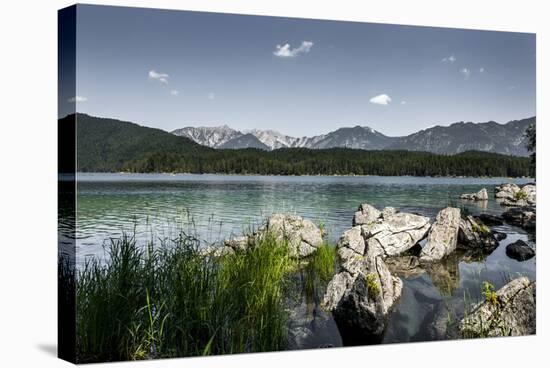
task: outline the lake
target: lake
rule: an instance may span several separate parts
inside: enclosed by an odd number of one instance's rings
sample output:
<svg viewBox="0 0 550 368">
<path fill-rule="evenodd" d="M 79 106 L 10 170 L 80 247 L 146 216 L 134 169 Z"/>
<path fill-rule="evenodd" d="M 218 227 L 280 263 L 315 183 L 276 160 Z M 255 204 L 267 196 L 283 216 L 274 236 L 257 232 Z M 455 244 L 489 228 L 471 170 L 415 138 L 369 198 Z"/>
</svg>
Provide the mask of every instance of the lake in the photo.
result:
<svg viewBox="0 0 550 368">
<path fill-rule="evenodd" d="M 77 192 L 77 260 L 80 264 L 88 257 L 103 257 L 103 243 L 126 232 L 135 233 L 138 240 L 144 242 L 152 236 L 161 238 L 173 236 L 181 229 L 196 234 L 207 244 L 218 243 L 231 236 L 240 234 L 258 226 L 266 216 L 276 212 L 292 212 L 324 226 L 328 232 L 328 240 L 335 242 L 344 230 L 350 228 L 353 215 L 360 203 L 366 202 L 380 209 L 386 206 L 392 206 L 404 211 L 419 213 L 433 218 L 440 209 L 452 203 L 466 207 L 473 213 L 501 214 L 504 209 L 492 197 L 493 187 L 504 182 L 527 183 L 533 179 L 483 178 L 379 177 L 375 176 L 260 176 L 140 174 L 101 174 L 79 173 Z M 484 259 L 472 259 L 458 255 L 451 257 L 432 272 L 402 277 L 404 283 L 403 294 L 392 315 L 383 342 L 424 341 L 438 339 L 438 328 L 445 323 L 451 323 L 463 313 L 465 300 L 479 300 L 481 283 L 487 280 L 499 288 L 510 278 L 521 274 L 535 280 L 536 257 L 524 262 L 518 262 L 505 256 L 505 247 L 509 243 L 521 238 L 536 247 L 535 238 L 519 228 L 506 225 L 497 228 L 509 235 L 493 253 Z M 343 344 L 332 319 L 320 310 L 317 298 L 306 298 L 294 308 L 293 319 L 295 324 L 316 332 L 302 337 L 297 348 L 312 348 L 322 346 L 337 346 Z M 458 200 L 459 194 L 476 192 L 483 187 L 487 188 L 490 198 L 485 204 Z"/>
</svg>

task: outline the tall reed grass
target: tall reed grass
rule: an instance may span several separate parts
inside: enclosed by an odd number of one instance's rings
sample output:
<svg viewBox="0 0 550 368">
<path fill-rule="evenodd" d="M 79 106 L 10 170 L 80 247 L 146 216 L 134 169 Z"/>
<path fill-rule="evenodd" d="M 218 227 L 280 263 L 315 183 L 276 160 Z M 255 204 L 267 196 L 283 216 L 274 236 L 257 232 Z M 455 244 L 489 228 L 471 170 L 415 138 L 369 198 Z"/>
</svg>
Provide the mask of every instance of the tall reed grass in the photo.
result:
<svg viewBox="0 0 550 368">
<path fill-rule="evenodd" d="M 182 233 L 177 238 L 161 241 L 157 245 L 152 241 L 144 248 L 138 245 L 133 237 L 126 235 L 110 242 L 107 247 L 108 259 L 102 263 L 96 260 L 89 261 L 77 275 L 77 359 L 79 363 L 125 360 L 282 350 L 286 348 L 289 312 L 285 298 L 298 262 L 289 256 L 287 244 L 268 235 L 262 238 L 250 249 L 221 257 L 204 255 L 198 239 Z M 329 279 L 334 268 L 332 250 L 323 247 L 314 256 L 307 267 L 320 278 Z"/>
</svg>

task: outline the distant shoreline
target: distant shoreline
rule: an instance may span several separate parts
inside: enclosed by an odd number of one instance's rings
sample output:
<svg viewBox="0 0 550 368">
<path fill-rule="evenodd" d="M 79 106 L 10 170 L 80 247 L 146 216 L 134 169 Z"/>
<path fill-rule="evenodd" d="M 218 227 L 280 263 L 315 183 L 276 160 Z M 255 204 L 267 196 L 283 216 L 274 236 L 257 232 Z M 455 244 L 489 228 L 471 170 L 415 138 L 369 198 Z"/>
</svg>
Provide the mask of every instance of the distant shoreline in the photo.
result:
<svg viewBox="0 0 550 368">
<path fill-rule="evenodd" d="M 215 173 L 199 173 L 183 172 L 179 173 L 163 172 L 77 172 L 76 175 L 146 175 L 186 176 L 206 176 L 210 175 L 215 176 L 240 177 L 328 177 L 392 177 L 417 178 L 427 178 L 466 179 L 494 179 L 498 178 L 514 180 L 520 179 L 536 181 L 536 177 L 514 177 L 492 176 L 433 176 L 427 175 L 423 176 L 407 175 L 393 175 L 345 174 L 336 174 L 332 175 L 320 174 L 283 175 L 273 174 L 255 174 L 257 173 L 241 174 Z"/>
</svg>

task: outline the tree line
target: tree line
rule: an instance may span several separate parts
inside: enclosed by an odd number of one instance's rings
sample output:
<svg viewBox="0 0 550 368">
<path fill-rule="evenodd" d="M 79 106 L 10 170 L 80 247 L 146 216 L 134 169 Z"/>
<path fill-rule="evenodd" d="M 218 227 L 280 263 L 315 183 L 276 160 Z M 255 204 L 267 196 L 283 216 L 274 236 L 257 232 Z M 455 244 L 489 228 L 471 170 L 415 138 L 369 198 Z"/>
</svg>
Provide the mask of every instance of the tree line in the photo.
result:
<svg viewBox="0 0 550 368">
<path fill-rule="evenodd" d="M 133 123 L 78 114 L 65 117 L 59 120 L 59 129 L 66 129 L 77 123 L 77 170 L 81 172 L 120 172 L 147 173 L 167 172 L 174 173 L 212 173 L 235 174 L 288 175 L 367 175 L 400 176 L 404 175 L 419 176 L 492 176 L 511 177 L 534 176 L 534 168 L 528 157 L 518 157 L 492 153 L 472 151 L 453 155 L 444 155 L 413 151 L 384 150 L 372 151 L 344 148 L 318 149 L 296 148 L 286 148 L 270 151 L 251 148 L 218 150 L 199 145 L 186 138 L 176 136 L 162 130 L 139 126 Z"/>
<path fill-rule="evenodd" d="M 531 176 L 530 159 L 480 152 L 470 152 L 454 155 L 440 155 L 423 152 L 399 151 L 369 151 L 339 148 L 319 150 L 292 148 L 272 151 L 265 151 L 257 149 L 223 150 L 183 155 L 167 152 L 154 153 L 122 163 L 117 167 L 111 167 L 109 171 L 143 172 L 147 173 L 158 172 L 244 174 L 279 175 L 371 175 L 394 176 L 410 175 L 415 176 L 495 176 L 512 177 Z"/>
</svg>

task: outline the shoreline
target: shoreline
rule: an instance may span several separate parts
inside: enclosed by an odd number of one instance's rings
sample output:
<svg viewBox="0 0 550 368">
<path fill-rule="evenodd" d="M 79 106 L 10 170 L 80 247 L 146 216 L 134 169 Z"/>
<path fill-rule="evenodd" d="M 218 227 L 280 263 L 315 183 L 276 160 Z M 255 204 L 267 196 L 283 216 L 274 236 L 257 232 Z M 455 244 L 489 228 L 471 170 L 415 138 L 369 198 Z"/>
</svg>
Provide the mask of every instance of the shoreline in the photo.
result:
<svg viewBox="0 0 550 368">
<path fill-rule="evenodd" d="M 275 174 L 256 174 L 252 173 L 242 174 L 214 173 L 202 173 L 180 172 L 76 172 L 76 175 L 126 175 L 130 176 L 135 175 L 154 175 L 177 176 L 216 176 L 239 177 L 287 177 L 291 178 L 296 177 L 323 177 L 325 178 L 338 177 L 383 178 L 399 178 L 397 177 L 408 178 L 459 179 L 495 179 L 500 178 L 508 180 L 515 180 L 522 179 L 536 181 L 536 177 L 527 177 L 523 176 L 515 177 L 487 176 L 432 176 L 428 175 L 424 176 L 406 175 L 380 175 L 358 174 L 335 174 L 331 175 L 319 174 L 283 175 Z M 61 174 L 64 175 L 71 175 L 69 174 Z"/>
</svg>

